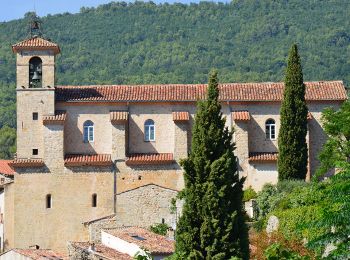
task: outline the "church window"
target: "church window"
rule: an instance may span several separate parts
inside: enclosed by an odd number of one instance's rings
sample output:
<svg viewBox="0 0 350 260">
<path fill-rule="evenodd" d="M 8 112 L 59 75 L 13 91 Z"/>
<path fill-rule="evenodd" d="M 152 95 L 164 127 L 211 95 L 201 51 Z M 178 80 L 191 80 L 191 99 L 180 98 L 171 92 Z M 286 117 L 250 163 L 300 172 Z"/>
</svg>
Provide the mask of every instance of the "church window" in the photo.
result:
<svg viewBox="0 0 350 260">
<path fill-rule="evenodd" d="M 38 113 L 37 112 L 33 112 L 32 116 L 33 120 L 38 120 Z"/>
<path fill-rule="evenodd" d="M 51 194 L 47 194 L 49 195 L 46 195 L 46 208 L 51 208 L 52 206 L 52 198 Z"/>
<path fill-rule="evenodd" d="M 38 155 L 38 149 L 32 149 L 32 155 Z"/>
<path fill-rule="evenodd" d="M 275 120 L 271 119 L 269 119 L 265 122 L 266 138 L 266 139 L 273 140 L 277 139 L 276 138 L 276 133 Z"/>
<path fill-rule="evenodd" d="M 83 127 L 83 134 L 84 142 L 93 142 L 94 140 L 94 123 L 92 121 L 88 120 L 89 121 L 85 121 Z"/>
<path fill-rule="evenodd" d="M 92 207 L 97 207 L 97 194 L 93 194 L 92 197 Z"/>
<path fill-rule="evenodd" d="M 38 57 L 34 57 L 30 59 L 29 64 L 29 87 L 32 88 L 41 88 L 42 86 L 42 60 Z"/>
<path fill-rule="evenodd" d="M 147 141 L 155 141 L 155 125 L 153 120 L 149 119 L 145 121 L 144 128 L 144 140 Z"/>
</svg>

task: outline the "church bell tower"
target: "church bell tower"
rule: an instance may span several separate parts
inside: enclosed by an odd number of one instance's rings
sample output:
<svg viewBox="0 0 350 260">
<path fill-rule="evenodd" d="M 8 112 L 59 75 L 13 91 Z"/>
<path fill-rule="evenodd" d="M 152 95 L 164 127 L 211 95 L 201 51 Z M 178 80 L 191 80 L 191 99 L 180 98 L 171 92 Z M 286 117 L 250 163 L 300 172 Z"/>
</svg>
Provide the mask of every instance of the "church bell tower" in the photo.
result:
<svg viewBox="0 0 350 260">
<path fill-rule="evenodd" d="M 17 90 L 17 158 L 43 158 L 43 141 L 42 137 L 43 127 L 42 117 L 55 114 L 55 56 L 60 53 L 60 49 L 58 45 L 43 37 L 41 31 L 41 21 L 35 14 L 31 20 L 29 26 L 30 36 L 26 39 L 12 46 L 12 50 L 16 55 L 17 82 L 16 86 Z"/>
</svg>

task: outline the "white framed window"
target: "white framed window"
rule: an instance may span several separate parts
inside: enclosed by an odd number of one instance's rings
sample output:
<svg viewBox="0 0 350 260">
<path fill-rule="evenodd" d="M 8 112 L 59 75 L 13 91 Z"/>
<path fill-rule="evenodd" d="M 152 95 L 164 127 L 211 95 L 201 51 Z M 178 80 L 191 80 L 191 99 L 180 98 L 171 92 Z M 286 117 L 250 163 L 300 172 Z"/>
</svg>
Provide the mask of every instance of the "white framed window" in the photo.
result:
<svg viewBox="0 0 350 260">
<path fill-rule="evenodd" d="M 145 121 L 144 128 L 144 140 L 147 141 L 155 141 L 155 125 L 153 120 L 149 119 Z"/>
<path fill-rule="evenodd" d="M 276 131 L 275 120 L 271 119 L 268 119 L 265 123 L 265 127 L 266 139 L 273 140 L 277 139 L 276 138 Z"/>
<path fill-rule="evenodd" d="M 89 121 L 85 121 L 83 127 L 83 138 L 84 142 L 94 142 L 94 123 L 92 121 L 88 120 Z"/>
</svg>

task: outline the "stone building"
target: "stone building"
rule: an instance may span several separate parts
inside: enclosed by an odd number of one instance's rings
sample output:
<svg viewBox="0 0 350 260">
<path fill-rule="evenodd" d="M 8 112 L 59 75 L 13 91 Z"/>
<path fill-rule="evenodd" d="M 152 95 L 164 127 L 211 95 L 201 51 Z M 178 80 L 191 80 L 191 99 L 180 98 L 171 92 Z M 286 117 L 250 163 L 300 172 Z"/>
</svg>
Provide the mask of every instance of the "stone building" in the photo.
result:
<svg viewBox="0 0 350 260">
<path fill-rule="evenodd" d="M 82 223 L 115 214 L 118 225 L 134 225 L 146 227 L 152 224 L 164 222 L 173 225 L 175 216 L 170 211 L 170 200 L 185 186 L 179 160 L 186 157 L 191 148 L 191 131 L 196 110 L 196 101 L 205 98 L 207 85 L 203 84 L 134 85 L 82 86 L 56 86 L 55 81 L 55 57 L 61 52 L 58 45 L 45 39 L 35 36 L 11 46 L 17 58 L 17 158 L 11 163 L 15 170 L 14 183 L 8 186 L 5 199 L 6 208 L 10 209 L 5 222 L 5 243 L 8 248 L 27 248 L 33 244 L 60 251 L 66 250 L 67 241 L 88 241 L 88 227 Z M 219 86 L 223 112 L 227 126 L 235 129 L 236 154 L 238 158 L 240 175 L 247 177 L 245 185 L 260 190 L 264 183 L 277 181 L 277 139 L 280 121 L 279 111 L 284 87 L 283 83 L 226 83 Z M 337 108 L 347 97 L 343 83 L 339 81 L 306 82 L 306 98 L 309 109 L 308 123 L 309 170 L 308 179 L 313 174 L 318 164 L 317 154 L 325 140 L 320 118 L 323 108 L 331 106 Z"/>
</svg>

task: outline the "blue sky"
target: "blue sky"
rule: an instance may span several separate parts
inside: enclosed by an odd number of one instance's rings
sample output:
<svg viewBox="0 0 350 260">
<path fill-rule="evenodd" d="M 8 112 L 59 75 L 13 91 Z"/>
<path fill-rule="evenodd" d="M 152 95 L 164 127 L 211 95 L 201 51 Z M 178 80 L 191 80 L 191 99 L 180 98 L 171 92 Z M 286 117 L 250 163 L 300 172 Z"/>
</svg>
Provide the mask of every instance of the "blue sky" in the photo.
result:
<svg viewBox="0 0 350 260">
<path fill-rule="evenodd" d="M 22 18 L 27 11 L 33 11 L 35 6 L 36 11 L 39 16 L 44 16 L 48 14 L 54 14 L 66 12 L 75 13 L 79 12 L 80 7 L 84 6 L 89 7 L 94 7 L 103 4 L 111 2 L 113 0 L 0 0 L 0 22 L 16 19 Z M 160 0 L 152 0 L 156 3 L 163 2 L 170 2 L 168 3 L 177 2 L 186 3 L 195 2 L 199 2 L 199 0 Z M 221 1 L 226 2 L 229 0 L 222 0 Z M 129 0 L 124 0 L 127 2 Z"/>
</svg>

